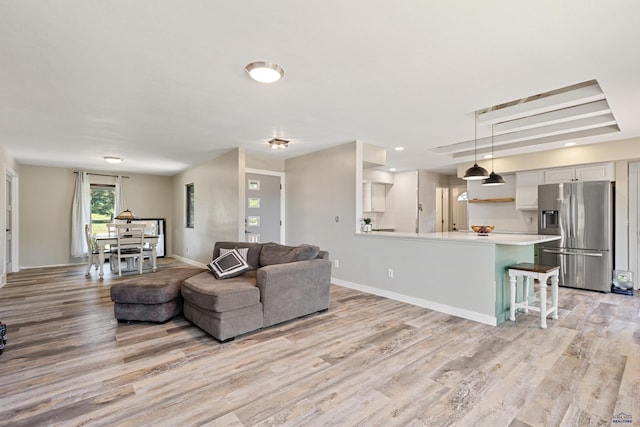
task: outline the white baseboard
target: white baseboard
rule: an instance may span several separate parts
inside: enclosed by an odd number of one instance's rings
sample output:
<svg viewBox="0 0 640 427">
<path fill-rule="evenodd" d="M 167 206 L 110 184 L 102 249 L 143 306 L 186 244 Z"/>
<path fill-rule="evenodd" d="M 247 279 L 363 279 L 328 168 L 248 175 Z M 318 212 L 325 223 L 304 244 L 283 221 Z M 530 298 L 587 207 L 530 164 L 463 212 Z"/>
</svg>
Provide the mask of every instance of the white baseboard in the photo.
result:
<svg viewBox="0 0 640 427">
<path fill-rule="evenodd" d="M 185 263 L 191 265 L 203 268 L 207 268 L 207 265 L 196 261 L 191 259 L 186 258 L 176 255 L 171 255 L 171 257 L 175 259 Z"/>
<path fill-rule="evenodd" d="M 340 279 L 332 278 L 331 283 L 367 293 L 429 309 L 462 318 L 493 326 L 497 326 L 497 317 L 454 307 L 435 302 L 409 296 L 402 294 L 342 280 Z"/>
</svg>

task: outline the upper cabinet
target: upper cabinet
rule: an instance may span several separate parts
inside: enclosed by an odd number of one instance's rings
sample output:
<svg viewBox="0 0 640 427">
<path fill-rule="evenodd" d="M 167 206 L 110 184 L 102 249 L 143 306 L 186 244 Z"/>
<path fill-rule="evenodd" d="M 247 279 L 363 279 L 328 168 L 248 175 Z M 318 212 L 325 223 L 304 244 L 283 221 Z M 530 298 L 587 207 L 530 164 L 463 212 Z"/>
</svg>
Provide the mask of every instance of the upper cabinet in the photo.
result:
<svg viewBox="0 0 640 427">
<path fill-rule="evenodd" d="M 544 171 L 544 183 L 548 184 L 581 181 L 603 181 L 601 180 L 615 181 L 615 171 L 613 163 L 604 163 L 602 164 L 595 164 L 564 168 L 549 169 Z"/>
<path fill-rule="evenodd" d="M 538 185 L 543 184 L 544 182 L 544 175 L 543 171 L 530 171 L 526 172 L 522 172 L 516 173 L 516 209 L 521 210 L 537 210 L 538 206 Z"/>
<path fill-rule="evenodd" d="M 393 173 L 386 171 L 375 169 L 368 168 L 363 170 L 363 182 L 379 183 L 392 185 L 394 182 L 394 177 Z"/>
<path fill-rule="evenodd" d="M 373 183 L 363 183 L 363 201 L 362 212 L 384 212 L 386 205 L 386 189 L 385 184 Z"/>
</svg>

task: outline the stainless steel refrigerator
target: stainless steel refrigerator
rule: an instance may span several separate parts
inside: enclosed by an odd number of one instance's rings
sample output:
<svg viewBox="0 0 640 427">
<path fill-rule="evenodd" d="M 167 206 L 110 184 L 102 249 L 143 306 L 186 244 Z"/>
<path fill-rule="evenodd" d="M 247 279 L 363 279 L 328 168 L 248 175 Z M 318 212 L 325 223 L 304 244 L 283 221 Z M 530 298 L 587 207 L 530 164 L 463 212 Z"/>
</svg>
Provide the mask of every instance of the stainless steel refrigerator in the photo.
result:
<svg viewBox="0 0 640 427">
<path fill-rule="evenodd" d="M 613 258 L 613 196 L 612 183 L 607 181 L 596 181 L 539 185 L 538 190 L 538 233 L 545 235 L 559 235 L 562 239 L 538 245 L 538 263 L 545 265 L 560 265 L 559 285 L 563 286 L 593 290 L 610 293 Z"/>
</svg>

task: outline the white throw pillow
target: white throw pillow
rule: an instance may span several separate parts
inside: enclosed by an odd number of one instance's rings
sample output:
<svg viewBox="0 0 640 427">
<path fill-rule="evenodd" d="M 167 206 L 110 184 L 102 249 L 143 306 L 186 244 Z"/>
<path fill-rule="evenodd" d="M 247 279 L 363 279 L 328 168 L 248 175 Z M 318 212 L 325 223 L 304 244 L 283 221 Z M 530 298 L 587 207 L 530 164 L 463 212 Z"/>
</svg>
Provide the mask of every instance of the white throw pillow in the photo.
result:
<svg viewBox="0 0 640 427">
<path fill-rule="evenodd" d="M 246 259 L 235 249 L 233 249 L 225 252 L 208 264 L 209 268 L 216 278 L 220 279 L 224 279 L 238 276 L 243 274 L 251 268 L 247 263 Z"/>
</svg>

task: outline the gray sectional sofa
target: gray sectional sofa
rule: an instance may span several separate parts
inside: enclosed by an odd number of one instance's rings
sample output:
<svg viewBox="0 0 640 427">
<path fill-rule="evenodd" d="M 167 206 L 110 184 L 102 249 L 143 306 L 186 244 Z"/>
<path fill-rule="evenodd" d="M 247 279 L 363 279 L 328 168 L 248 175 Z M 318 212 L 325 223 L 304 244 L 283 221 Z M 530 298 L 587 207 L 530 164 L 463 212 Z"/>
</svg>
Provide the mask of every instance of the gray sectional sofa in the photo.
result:
<svg viewBox="0 0 640 427">
<path fill-rule="evenodd" d="M 228 250 L 246 248 L 246 261 L 250 270 L 238 276 L 220 279 L 208 271 L 197 274 L 184 280 L 181 291 L 184 302 L 184 317 L 220 341 L 225 341 L 242 334 L 316 312 L 328 309 L 331 271 L 331 263 L 328 258 L 329 254 L 312 245 L 288 246 L 272 243 L 218 242 L 214 248 L 213 257 L 215 261 L 221 254 L 221 249 Z"/>
</svg>

